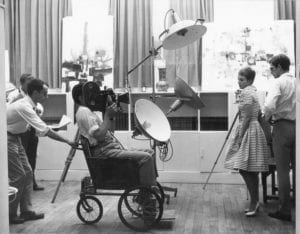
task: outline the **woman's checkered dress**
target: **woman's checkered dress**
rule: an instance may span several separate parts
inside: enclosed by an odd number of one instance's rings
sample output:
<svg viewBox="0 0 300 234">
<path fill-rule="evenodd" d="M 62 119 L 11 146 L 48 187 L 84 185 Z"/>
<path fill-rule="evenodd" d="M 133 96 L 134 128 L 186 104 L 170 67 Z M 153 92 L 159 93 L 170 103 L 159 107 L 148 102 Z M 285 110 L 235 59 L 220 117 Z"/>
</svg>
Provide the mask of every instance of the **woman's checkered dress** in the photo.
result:
<svg viewBox="0 0 300 234">
<path fill-rule="evenodd" d="M 255 172 L 268 171 L 269 169 L 270 153 L 270 149 L 266 141 L 264 133 L 258 121 L 258 114 L 260 107 L 256 90 L 255 86 L 248 86 L 242 90 L 239 105 L 240 116 L 239 117 L 239 123 L 229 145 L 228 151 L 226 153 L 225 164 L 225 168 L 230 169 L 238 169 Z M 238 143 L 240 135 L 241 127 L 245 120 L 246 116 L 250 117 L 249 125 L 242 139 L 240 147 Z"/>
</svg>

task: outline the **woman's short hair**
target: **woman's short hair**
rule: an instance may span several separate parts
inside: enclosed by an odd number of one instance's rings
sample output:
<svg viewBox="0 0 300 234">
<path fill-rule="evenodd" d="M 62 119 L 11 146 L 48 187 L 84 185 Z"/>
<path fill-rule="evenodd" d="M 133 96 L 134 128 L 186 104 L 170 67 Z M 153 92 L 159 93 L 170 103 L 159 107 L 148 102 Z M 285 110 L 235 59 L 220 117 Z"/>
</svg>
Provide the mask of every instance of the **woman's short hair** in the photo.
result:
<svg viewBox="0 0 300 234">
<path fill-rule="evenodd" d="M 249 82 L 253 83 L 255 78 L 256 72 L 250 67 L 245 67 L 241 69 L 240 69 L 238 73 L 238 75 L 244 76 L 247 80 L 247 81 L 251 81 Z"/>
<path fill-rule="evenodd" d="M 279 54 L 277 55 L 272 57 L 269 61 L 269 63 L 273 65 L 275 67 L 277 67 L 279 64 L 284 71 L 289 71 L 290 63 L 291 65 L 289 57 L 284 54 Z"/>
<path fill-rule="evenodd" d="M 82 91 L 83 83 L 78 83 L 80 84 L 77 84 L 73 87 L 72 92 L 72 96 L 75 103 L 80 105 L 81 104 L 79 99 L 80 95 L 81 97 L 83 92 Z"/>
</svg>

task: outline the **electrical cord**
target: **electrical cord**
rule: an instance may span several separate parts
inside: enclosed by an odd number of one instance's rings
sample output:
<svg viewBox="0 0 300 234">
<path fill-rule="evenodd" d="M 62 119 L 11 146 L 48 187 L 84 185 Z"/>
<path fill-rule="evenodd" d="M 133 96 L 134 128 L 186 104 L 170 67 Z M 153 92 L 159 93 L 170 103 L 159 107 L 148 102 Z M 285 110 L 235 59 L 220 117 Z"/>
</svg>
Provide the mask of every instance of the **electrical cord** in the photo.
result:
<svg viewBox="0 0 300 234">
<path fill-rule="evenodd" d="M 158 145 L 159 153 L 159 157 L 162 162 L 167 162 L 171 160 L 173 156 L 173 147 L 171 142 L 170 140 L 166 143 L 159 143 Z M 168 145 L 170 145 L 171 152 L 170 150 L 169 152 L 169 148 Z M 170 152 L 172 153 L 170 153 L 168 157 L 168 154 Z"/>
</svg>

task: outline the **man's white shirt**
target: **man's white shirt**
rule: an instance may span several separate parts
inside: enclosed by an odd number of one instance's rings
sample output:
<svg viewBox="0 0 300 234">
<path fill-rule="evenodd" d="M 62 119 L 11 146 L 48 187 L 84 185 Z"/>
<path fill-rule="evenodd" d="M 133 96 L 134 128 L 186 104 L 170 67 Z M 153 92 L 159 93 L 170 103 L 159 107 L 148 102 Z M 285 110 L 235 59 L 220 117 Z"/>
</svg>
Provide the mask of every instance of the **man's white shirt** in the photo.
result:
<svg viewBox="0 0 300 234">
<path fill-rule="evenodd" d="M 280 77 L 275 79 L 270 88 L 267 95 L 265 103 L 263 108 L 263 112 L 266 119 L 268 119 L 272 116 L 273 120 L 284 119 L 295 120 L 296 116 L 296 79 L 292 74 L 288 73 L 283 73 Z"/>
<path fill-rule="evenodd" d="M 42 136 L 46 135 L 50 129 L 44 121 L 43 122 L 34 109 L 36 106 L 35 104 L 29 96 L 25 96 L 25 97 L 8 105 L 7 106 L 7 112 L 6 110 L 7 118 L 7 131 L 13 134 L 18 134 L 26 132 L 29 126 L 31 126 L 35 128 L 37 133 L 37 135 Z"/>
</svg>

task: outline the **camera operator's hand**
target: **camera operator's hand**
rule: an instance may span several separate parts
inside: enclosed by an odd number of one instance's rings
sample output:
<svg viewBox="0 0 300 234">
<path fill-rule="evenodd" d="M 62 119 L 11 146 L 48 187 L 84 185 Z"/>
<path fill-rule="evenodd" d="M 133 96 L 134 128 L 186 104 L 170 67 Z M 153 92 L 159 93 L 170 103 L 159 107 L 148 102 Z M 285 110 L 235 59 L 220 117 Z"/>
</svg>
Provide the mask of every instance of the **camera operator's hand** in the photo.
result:
<svg viewBox="0 0 300 234">
<path fill-rule="evenodd" d="M 106 108 L 105 115 L 106 116 L 110 119 L 114 118 L 115 117 L 117 112 L 118 112 L 118 108 L 116 104 L 117 103 L 114 103 L 112 104 Z"/>
</svg>

